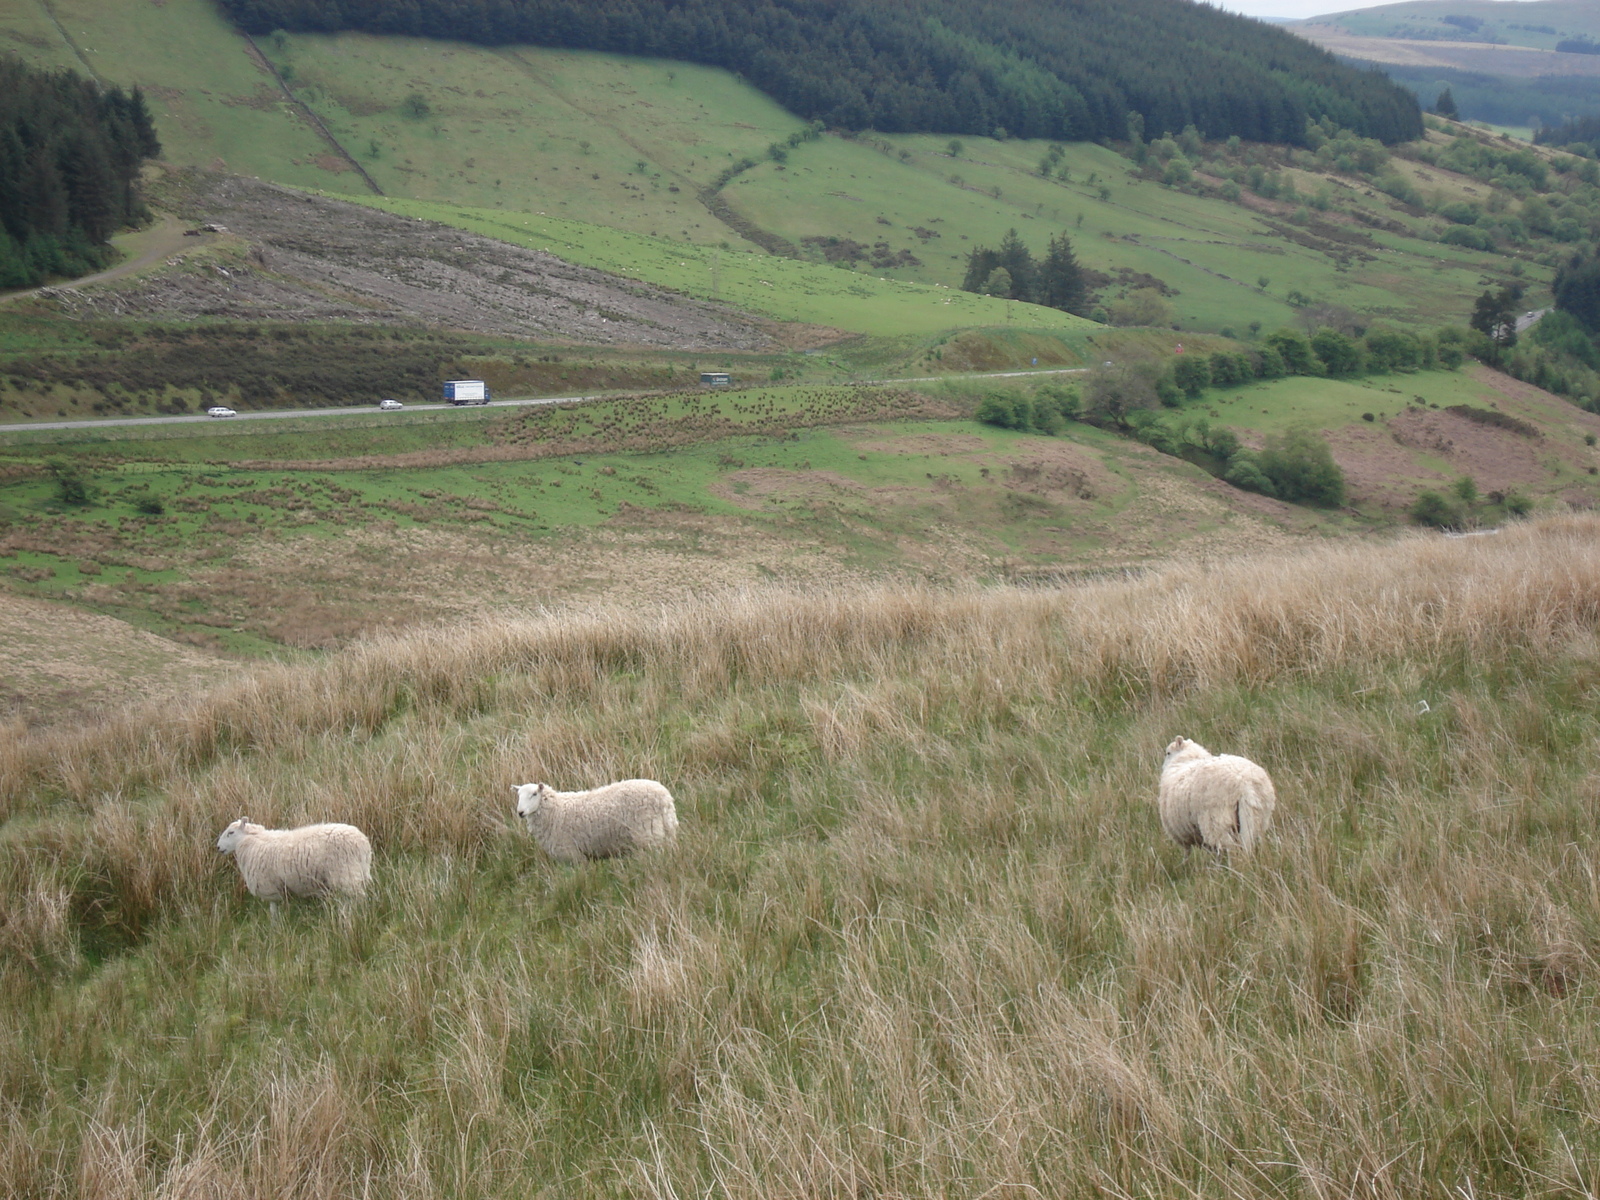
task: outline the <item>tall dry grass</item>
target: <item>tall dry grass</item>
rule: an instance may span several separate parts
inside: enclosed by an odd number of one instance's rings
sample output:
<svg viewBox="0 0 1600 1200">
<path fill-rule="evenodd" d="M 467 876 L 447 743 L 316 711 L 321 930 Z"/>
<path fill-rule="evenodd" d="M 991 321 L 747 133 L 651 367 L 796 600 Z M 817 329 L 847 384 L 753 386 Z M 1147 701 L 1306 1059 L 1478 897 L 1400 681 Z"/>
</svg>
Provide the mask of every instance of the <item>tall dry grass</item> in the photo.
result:
<svg viewBox="0 0 1600 1200">
<path fill-rule="evenodd" d="M 316 668 L 276 668 L 182 708 L 131 713 L 93 729 L 9 739 L 0 774 L 0 1194 L 24 1196 L 1265 1197 L 1595 1195 L 1599 1180 L 1600 859 L 1593 833 L 1600 725 L 1600 521 L 1571 517 L 1481 538 L 1336 548 L 1060 591 L 749 593 L 645 614 L 605 611 L 367 642 Z M 682 839 L 668 854 L 574 869 L 547 862 L 509 823 L 509 784 L 536 777 L 572 787 L 630 773 L 665 778 L 679 797 Z M 1219 863 L 1163 844 L 1151 805 L 1161 747 L 1178 732 L 1268 764 L 1283 802 L 1273 839 L 1249 864 Z M 370 831 L 378 854 L 374 893 L 359 905 L 301 906 L 273 924 L 210 848 L 218 828 L 243 812 L 272 824 L 350 819 Z"/>
</svg>

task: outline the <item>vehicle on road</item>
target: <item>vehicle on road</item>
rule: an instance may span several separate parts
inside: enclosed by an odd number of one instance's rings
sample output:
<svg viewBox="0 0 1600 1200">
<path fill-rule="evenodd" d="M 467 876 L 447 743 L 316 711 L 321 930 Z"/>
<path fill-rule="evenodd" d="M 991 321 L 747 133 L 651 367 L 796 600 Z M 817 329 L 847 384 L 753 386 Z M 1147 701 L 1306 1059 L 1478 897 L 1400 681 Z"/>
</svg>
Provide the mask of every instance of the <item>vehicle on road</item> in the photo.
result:
<svg viewBox="0 0 1600 1200">
<path fill-rule="evenodd" d="M 443 383 L 443 399 L 453 405 L 484 404 L 490 403 L 491 397 L 490 391 L 482 380 L 456 380 Z"/>
<path fill-rule="evenodd" d="M 211 406 L 206 411 L 206 415 L 213 418 L 218 418 L 233 417 L 238 415 L 235 409 L 224 406 Z"/>
<path fill-rule="evenodd" d="M 404 407 L 402 402 L 397 399 L 391 398 L 384 398 L 378 403 L 378 408 L 383 411 L 392 411 L 401 409 Z"/>
</svg>

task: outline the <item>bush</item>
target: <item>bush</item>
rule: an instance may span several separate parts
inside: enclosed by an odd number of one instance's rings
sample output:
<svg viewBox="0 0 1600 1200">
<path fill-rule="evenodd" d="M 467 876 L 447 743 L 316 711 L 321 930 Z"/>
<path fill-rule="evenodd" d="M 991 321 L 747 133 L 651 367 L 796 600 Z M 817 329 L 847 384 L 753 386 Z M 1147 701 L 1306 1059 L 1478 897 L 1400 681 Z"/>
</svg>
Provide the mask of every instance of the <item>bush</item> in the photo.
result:
<svg viewBox="0 0 1600 1200">
<path fill-rule="evenodd" d="M 57 499 L 62 504 L 80 507 L 89 505 L 94 497 L 90 484 L 77 465 L 66 459 L 52 458 L 45 465 L 54 479 Z"/>
<path fill-rule="evenodd" d="M 1363 357 L 1360 347 L 1349 338 L 1333 329 L 1322 329 L 1311 340 L 1312 349 L 1325 366 L 1329 375 L 1337 377 L 1357 374 L 1363 366 Z"/>
<path fill-rule="evenodd" d="M 1260 469 L 1272 482 L 1280 499 L 1332 506 L 1343 503 L 1345 496 L 1345 481 L 1341 470 L 1334 461 L 1327 443 L 1313 432 L 1301 429 L 1269 438 L 1259 457 Z"/>
<path fill-rule="evenodd" d="M 147 494 L 139 497 L 134 501 L 134 508 L 139 512 L 146 515 L 159 516 L 164 514 L 165 510 L 164 502 L 157 496 Z"/>
<path fill-rule="evenodd" d="M 1276 498 L 1278 494 L 1276 487 L 1272 481 L 1263 471 L 1254 453 L 1247 451 L 1240 451 L 1233 456 L 1223 477 L 1225 481 L 1237 487 Z"/>
<path fill-rule="evenodd" d="M 1286 374 L 1307 375 L 1319 375 L 1323 373 L 1322 363 L 1317 358 L 1308 339 L 1298 331 L 1290 328 L 1283 328 L 1267 336 L 1267 344 L 1279 354 Z"/>
<path fill-rule="evenodd" d="M 1212 382 L 1212 373 L 1208 361 L 1202 355 L 1186 354 L 1178 357 L 1173 366 L 1173 380 L 1189 399 L 1196 399 Z"/>
<path fill-rule="evenodd" d="M 1018 391 L 1011 389 L 1002 389 L 987 394 L 977 407 L 975 416 L 978 421 L 1002 428 L 1023 431 L 1030 430 L 1035 422 L 1032 402 Z"/>
<path fill-rule="evenodd" d="M 1416 523 L 1440 529 L 1453 529 L 1459 527 L 1464 516 L 1459 504 L 1436 491 L 1425 490 L 1420 492 L 1409 510 L 1409 516 Z"/>
<path fill-rule="evenodd" d="M 1495 247 L 1494 239 L 1487 231 L 1471 226 L 1456 225 L 1446 231 L 1440 238 L 1441 243 L 1482 251 L 1493 251 Z"/>
</svg>

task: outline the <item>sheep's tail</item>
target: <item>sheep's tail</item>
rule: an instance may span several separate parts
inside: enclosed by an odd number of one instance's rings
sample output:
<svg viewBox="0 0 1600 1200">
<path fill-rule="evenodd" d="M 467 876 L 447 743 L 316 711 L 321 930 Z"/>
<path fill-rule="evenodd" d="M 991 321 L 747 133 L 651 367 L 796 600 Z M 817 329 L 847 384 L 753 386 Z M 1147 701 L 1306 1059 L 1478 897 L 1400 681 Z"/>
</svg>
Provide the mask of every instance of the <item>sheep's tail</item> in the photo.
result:
<svg viewBox="0 0 1600 1200">
<path fill-rule="evenodd" d="M 1275 796 L 1270 782 L 1259 780 L 1247 780 L 1244 784 L 1237 811 L 1238 839 L 1240 848 L 1247 853 L 1252 851 L 1270 824 L 1275 803 Z"/>
</svg>

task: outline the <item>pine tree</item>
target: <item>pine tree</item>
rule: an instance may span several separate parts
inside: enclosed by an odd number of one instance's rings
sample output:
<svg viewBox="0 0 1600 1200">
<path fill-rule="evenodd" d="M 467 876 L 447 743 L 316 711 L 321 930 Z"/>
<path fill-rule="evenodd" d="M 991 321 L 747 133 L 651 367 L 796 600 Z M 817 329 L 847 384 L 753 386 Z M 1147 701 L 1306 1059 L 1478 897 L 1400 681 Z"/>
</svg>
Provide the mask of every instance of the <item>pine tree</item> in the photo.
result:
<svg viewBox="0 0 1600 1200">
<path fill-rule="evenodd" d="M 1440 94 L 1433 109 L 1437 115 L 1453 120 L 1459 119 L 1459 113 L 1450 88 L 1446 87 Z"/>
<path fill-rule="evenodd" d="M 1081 315 L 1088 298 L 1088 290 L 1081 268 L 1077 262 L 1068 236 L 1064 232 L 1058 237 L 1051 237 L 1046 257 L 1039 268 L 1039 302 L 1053 308 Z"/>
<path fill-rule="evenodd" d="M 1009 273 L 1011 280 L 1010 298 L 1027 301 L 1035 300 L 1038 292 L 1038 268 L 1028 248 L 1022 241 L 1016 229 L 1012 227 L 1002 241 L 997 253 L 997 266 L 1003 268 Z"/>
</svg>

